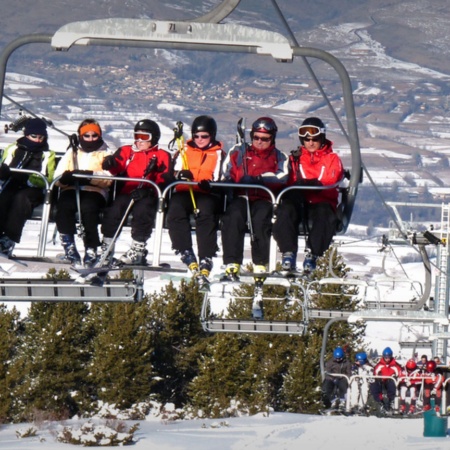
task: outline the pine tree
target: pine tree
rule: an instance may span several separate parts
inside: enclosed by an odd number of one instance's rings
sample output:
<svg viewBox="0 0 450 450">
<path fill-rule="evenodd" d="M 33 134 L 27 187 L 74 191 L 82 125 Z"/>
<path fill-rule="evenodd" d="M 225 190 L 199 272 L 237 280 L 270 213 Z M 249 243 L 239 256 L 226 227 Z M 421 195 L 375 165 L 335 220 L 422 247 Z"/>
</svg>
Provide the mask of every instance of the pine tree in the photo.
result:
<svg viewBox="0 0 450 450">
<path fill-rule="evenodd" d="M 17 417 L 29 420 L 36 411 L 45 411 L 54 417 L 59 418 L 69 417 L 78 412 L 89 399 L 89 387 L 86 383 L 87 373 L 87 366 L 90 356 L 89 348 L 92 336 L 92 330 L 86 327 L 85 319 L 89 311 L 87 304 L 80 302 L 71 303 L 33 303 L 30 308 L 18 349 L 16 358 L 13 363 L 11 369 L 12 379 L 16 380 L 13 388 L 14 402 L 14 412 Z"/>
<path fill-rule="evenodd" d="M 97 304 L 93 306 L 91 321 L 96 330 L 96 335 L 93 345 L 93 354 L 90 363 L 89 381 L 96 386 L 96 398 L 110 404 L 114 404 L 119 408 L 128 408 L 134 403 L 148 399 L 151 393 L 153 370 L 151 360 L 153 352 L 153 338 L 149 323 L 149 302 L 147 298 L 138 303 L 111 303 Z"/>
<path fill-rule="evenodd" d="M 0 304 L 0 359 L 1 363 L 0 368 L 0 424 L 10 419 L 12 403 L 11 388 L 11 379 L 9 373 L 11 362 L 15 355 L 17 343 L 21 328 L 20 314 L 15 308 L 8 310 L 5 304 Z"/>
</svg>

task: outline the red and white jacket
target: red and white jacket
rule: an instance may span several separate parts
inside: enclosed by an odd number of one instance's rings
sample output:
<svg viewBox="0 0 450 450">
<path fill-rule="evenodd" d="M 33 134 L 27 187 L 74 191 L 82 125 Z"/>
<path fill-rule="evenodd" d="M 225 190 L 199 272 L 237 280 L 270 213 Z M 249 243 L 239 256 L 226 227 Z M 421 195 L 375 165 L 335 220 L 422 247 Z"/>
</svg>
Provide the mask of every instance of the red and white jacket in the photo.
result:
<svg viewBox="0 0 450 450">
<path fill-rule="evenodd" d="M 153 157 L 156 157 L 156 170 L 152 171 L 146 178 L 152 181 L 158 185 L 163 185 L 165 182 L 163 175 L 172 170 L 171 156 L 169 152 L 158 147 L 154 146 L 147 150 L 140 151 L 136 151 L 134 146 L 130 145 L 126 145 L 119 148 L 114 154 L 115 158 L 119 165 L 109 172 L 113 175 L 117 175 L 132 178 L 143 178 L 144 173 Z M 140 182 L 126 180 L 122 187 L 120 193 L 128 194 L 138 187 Z M 151 188 L 150 183 L 144 183 L 143 188 Z"/>
<path fill-rule="evenodd" d="M 314 152 L 310 152 L 303 146 L 296 150 L 292 151 L 289 157 L 289 185 L 294 185 L 298 181 L 305 179 L 317 179 L 325 186 L 334 184 L 338 182 L 343 178 L 344 170 L 340 157 L 332 150 L 332 141 L 326 140 L 324 145 L 318 150 Z M 327 202 L 336 210 L 339 192 L 337 187 L 336 189 L 310 190 L 304 190 L 302 193 L 307 202 L 314 204 L 315 203 Z"/>
</svg>

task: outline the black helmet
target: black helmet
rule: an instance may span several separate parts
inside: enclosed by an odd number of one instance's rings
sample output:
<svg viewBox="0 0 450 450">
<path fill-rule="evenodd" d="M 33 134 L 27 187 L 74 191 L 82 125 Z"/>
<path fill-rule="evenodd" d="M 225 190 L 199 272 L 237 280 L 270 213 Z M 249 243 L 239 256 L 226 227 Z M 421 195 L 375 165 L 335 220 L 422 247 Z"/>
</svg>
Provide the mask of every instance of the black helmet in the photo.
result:
<svg viewBox="0 0 450 450">
<path fill-rule="evenodd" d="M 324 124 L 320 118 L 314 117 L 310 117 L 305 119 L 299 128 L 298 133 L 300 140 L 303 146 L 303 141 L 306 136 L 315 137 L 320 136 L 321 140 L 321 145 L 325 144 L 326 134 L 326 129 Z"/>
<path fill-rule="evenodd" d="M 151 134 L 152 136 L 151 141 L 151 145 L 155 145 L 158 143 L 161 136 L 161 132 L 159 127 L 157 123 L 152 120 L 146 119 L 144 119 L 137 122 L 134 128 L 134 131 L 145 131 Z"/>
<path fill-rule="evenodd" d="M 272 143 L 275 143 L 275 140 L 278 129 L 274 120 L 268 117 L 261 117 L 256 120 L 252 125 L 250 136 L 252 140 L 255 132 L 259 132 L 271 134 L 272 138 Z"/>
<path fill-rule="evenodd" d="M 209 133 L 211 137 L 211 141 L 215 141 L 216 137 L 217 129 L 217 125 L 215 120 L 210 116 L 206 115 L 202 115 L 195 118 L 192 124 L 191 131 L 192 136 L 197 133 L 202 131 Z"/>
</svg>

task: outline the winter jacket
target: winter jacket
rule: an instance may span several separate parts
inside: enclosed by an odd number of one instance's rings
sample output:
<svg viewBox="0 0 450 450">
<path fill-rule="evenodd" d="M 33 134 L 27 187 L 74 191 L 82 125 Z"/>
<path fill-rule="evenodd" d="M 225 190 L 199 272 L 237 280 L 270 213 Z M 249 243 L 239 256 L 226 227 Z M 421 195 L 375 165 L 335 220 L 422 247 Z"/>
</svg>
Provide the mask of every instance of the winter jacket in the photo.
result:
<svg viewBox="0 0 450 450">
<path fill-rule="evenodd" d="M 337 361 L 334 359 L 329 359 L 325 364 L 326 379 L 334 380 L 337 378 L 329 374 L 339 374 L 346 375 L 349 379 L 352 374 L 352 365 L 348 360 L 344 359 L 341 361 Z"/>
<path fill-rule="evenodd" d="M 392 357 L 388 363 L 384 358 L 380 358 L 382 359 L 375 365 L 374 372 L 374 376 L 391 377 L 397 378 L 402 374 L 402 369 L 400 365 Z"/>
<path fill-rule="evenodd" d="M 102 163 L 105 157 L 113 153 L 108 148 L 106 144 L 103 144 L 98 150 L 87 152 L 80 147 L 78 149 L 76 153 L 76 159 L 74 162 L 74 154 L 72 148 L 68 149 L 59 162 L 55 174 L 55 178 L 61 176 L 65 171 L 82 170 L 92 170 L 94 175 L 105 176 L 110 176 L 109 172 L 102 169 Z M 89 184 L 79 186 L 80 190 L 95 192 L 101 193 L 107 200 L 109 187 L 112 183 L 112 181 L 108 179 L 92 179 Z M 58 181 L 58 184 L 62 190 L 75 189 L 73 185 L 67 186 L 61 185 Z"/>
<path fill-rule="evenodd" d="M 303 146 L 296 150 L 292 151 L 289 160 L 289 185 L 294 185 L 303 179 L 317 179 L 325 186 L 334 184 L 340 181 L 343 177 L 344 171 L 342 163 L 339 156 L 333 152 L 331 141 L 326 140 L 324 145 L 318 151 L 310 152 Z M 327 202 L 336 210 L 339 192 L 337 188 L 332 189 L 314 190 L 304 190 L 302 193 L 306 201 L 313 204 L 316 203 Z"/>
<path fill-rule="evenodd" d="M 402 369 L 402 370 L 399 377 L 399 385 L 414 386 L 420 385 L 421 384 L 423 379 L 423 375 L 420 369 L 412 370 L 414 371 L 408 372 L 406 369 Z"/>
<path fill-rule="evenodd" d="M 201 149 L 196 147 L 193 140 L 188 140 L 185 145 L 184 154 L 177 152 L 174 157 L 175 163 L 175 171 L 186 170 L 190 170 L 193 175 L 193 181 L 199 182 L 203 180 L 214 181 L 219 181 L 221 177 L 221 172 L 222 164 L 225 154 L 222 147 L 222 143 L 217 142 L 207 149 Z M 187 191 L 190 187 L 187 185 L 176 185 L 176 191 Z M 204 192 L 197 186 L 191 186 L 194 191 Z"/>
<path fill-rule="evenodd" d="M 237 146 L 231 149 L 228 154 L 224 163 L 223 176 L 224 181 L 229 182 L 239 183 L 245 175 L 256 178 L 258 183 L 270 189 L 274 194 L 278 194 L 286 184 L 288 180 L 288 161 L 286 155 L 274 146 L 269 147 L 266 151 L 257 151 L 251 145 L 246 147 L 244 152 L 241 146 Z M 234 190 L 233 195 L 248 195 L 250 200 L 265 199 L 270 199 L 269 195 L 261 189 L 253 189 Z"/>
<path fill-rule="evenodd" d="M 114 154 L 116 160 L 119 165 L 115 168 L 110 170 L 111 174 L 131 178 L 143 178 L 147 168 L 154 160 L 154 169 L 150 172 L 146 178 L 158 185 L 166 184 L 163 175 L 172 172 L 172 165 L 170 153 L 160 148 L 156 145 L 147 150 L 138 151 L 134 145 L 126 145 L 118 149 Z M 120 192 L 122 194 L 129 194 L 139 186 L 140 182 L 136 181 L 128 180 L 124 182 Z M 143 183 L 142 189 L 153 189 L 149 183 Z"/>
<path fill-rule="evenodd" d="M 11 168 L 18 168 L 37 171 L 42 174 L 50 183 L 53 180 L 55 171 L 55 152 L 50 150 L 46 141 L 42 143 L 35 143 L 31 141 L 26 137 L 22 137 L 5 149 L 3 153 L 1 163 L 5 163 Z M 33 174 L 12 174 L 12 178 L 19 189 L 27 186 L 45 189 L 45 182 L 40 176 Z"/>
<path fill-rule="evenodd" d="M 441 389 L 445 380 L 443 375 L 439 373 L 432 373 L 426 372 L 422 374 L 425 386 L 426 385 L 431 386 L 436 389 Z"/>
</svg>

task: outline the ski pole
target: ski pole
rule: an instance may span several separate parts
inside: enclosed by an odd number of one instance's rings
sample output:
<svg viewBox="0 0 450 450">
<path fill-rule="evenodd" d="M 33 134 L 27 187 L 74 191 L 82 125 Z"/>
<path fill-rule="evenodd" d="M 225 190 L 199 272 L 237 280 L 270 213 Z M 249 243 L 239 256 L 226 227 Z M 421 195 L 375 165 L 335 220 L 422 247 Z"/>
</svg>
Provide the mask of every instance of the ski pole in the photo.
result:
<svg viewBox="0 0 450 450">
<path fill-rule="evenodd" d="M 132 208 L 135 202 L 134 198 L 131 198 L 130 202 L 113 237 L 106 250 L 101 256 L 99 260 L 96 264 L 97 267 L 101 267 L 109 255 L 112 249 L 116 242 L 119 235 Z M 153 155 L 148 164 L 143 174 L 142 179 L 146 179 L 150 174 L 157 166 L 156 155 Z M 144 183 L 142 180 L 136 189 L 141 189 Z"/>
<path fill-rule="evenodd" d="M 75 187 L 77 210 L 79 218 L 78 233 L 79 237 L 83 239 L 85 235 L 85 231 L 84 226 L 82 222 L 81 207 L 80 191 L 80 187 L 78 179 L 75 179 Z M 70 143 L 69 145 L 72 149 L 73 166 L 74 170 L 78 170 L 78 143 L 79 145 L 77 134 L 72 134 L 69 138 Z"/>
<path fill-rule="evenodd" d="M 182 160 L 182 166 L 183 170 L 189 170 L 189 166 L 187 158 L 186 151 L 184 143 L 183 130 L 183 123 L 179 121 L 176 125 L 178 125 L 174 129 L 174 138 L 177 144 L 179 152 L 181 156 Z M 194 216 L 197 217 L 200 212 L 197 207 L 194 192 L 192 186 L 189 186 L 189 190 L 192 203 Z"/>
<path fill-rule="evenodd" d="M 242 157 L 242 161 L 244 173 L 245 177 L 248 174 L 247 169 L 247 165 L 245 159 L 246 148 L 247 146 L 245 139 L 245 122 L 244 118 L 240 118 L 237 124 L 237 137 L 236 135 L 237 142 L 240 146 L 240 150 Z M 246 189 L 246 194 L 244 197 L 246 201 L 247 217 L 247 225 L 250 234 L 250 238 L 252 242 L 255 240 L 252 222 L 251 213 L 250 203 L 248 193 L 248 189 Z"/>
</svg>

